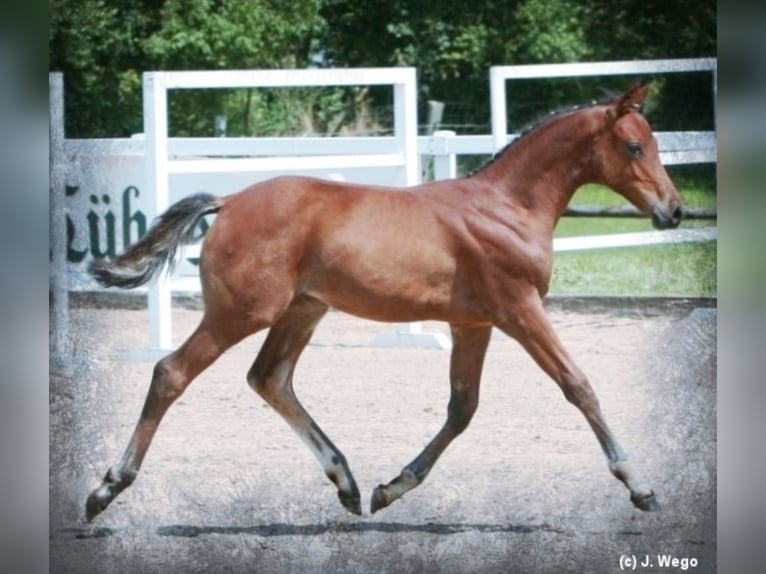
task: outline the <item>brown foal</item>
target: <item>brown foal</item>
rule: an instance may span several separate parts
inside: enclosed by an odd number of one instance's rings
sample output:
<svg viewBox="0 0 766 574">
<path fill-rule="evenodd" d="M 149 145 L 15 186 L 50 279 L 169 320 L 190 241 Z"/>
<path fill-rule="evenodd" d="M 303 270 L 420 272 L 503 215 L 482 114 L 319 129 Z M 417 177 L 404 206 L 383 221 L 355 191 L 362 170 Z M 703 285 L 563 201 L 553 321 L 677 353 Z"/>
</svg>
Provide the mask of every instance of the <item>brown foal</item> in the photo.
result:
<svg viewBox="0 0 766 574">
<path fill-rule="evenodd" d="M 655 228 L 676 228 L 683 215 L 680 197 L 659 159 L 656 139 L 640 110 L 649 88 L 638 84 L 614 100 L 555 115 L 499 152 L 487 165 L 468 177 L 397 189 L 335 182 L 303 177 L 278 177 L 223 198 L 199 193 L 171 206 L 141 240 L 113 261 L 94 261 L 90 270 L 103 285 L 129 288 L 144 284 L 173 261 L 177 246 L 190 238 L 197 221 L 205 214 L 218 213 L 202 245 L 200 269 L 204 314 L 200 324 L 182 346 L 156 364 L 143 410 L 124 454 L 86 501 L 86 514 L 90 521 L 135 479 L 164 413 L 198 375 L 236 342 L 264 328 L 270 331 L 247 376 L 250 386 L 282 416 L 318 459 L 346 509 L 361 515 L 360 494 L 345 457 L 317 425 L 295 396 L 292 381 L 295 365 L 317 325 L 330 307 L 364 318 L 395 322 L 438 320 L 449 322 L 453 343 L 450 368 L 451 395 L 445 424 L 421 453 L 390 482 L 373 489 L 370 512 L 384 508 L 423 481 L 446 446 L 467 427 L 477 406 L 482 366 L 493 325 L 517 340 L 587 418 L 607 458 L 610 471 L 628 487 L 633 505 L 645 511 L 659 508 L 653 491 L 642 483 L 602 414 L 596 394 L 555 334 L 541 304 L 551 278 L 553 230 L 576 189 L 587 182 L 606 184 L 652 218 Z"/>
</svg>

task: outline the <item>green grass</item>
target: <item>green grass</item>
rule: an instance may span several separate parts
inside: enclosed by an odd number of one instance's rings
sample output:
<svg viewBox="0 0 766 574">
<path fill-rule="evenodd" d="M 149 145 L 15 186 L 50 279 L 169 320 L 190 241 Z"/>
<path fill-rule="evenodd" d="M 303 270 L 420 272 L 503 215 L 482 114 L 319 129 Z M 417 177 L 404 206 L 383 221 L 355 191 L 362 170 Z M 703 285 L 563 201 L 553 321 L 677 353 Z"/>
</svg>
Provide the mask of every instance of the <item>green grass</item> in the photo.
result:
<svg viewBox="0 0 766 574">
<path fill-rule="evenodd" d="M 550 291 L 552 295 L 664 296 L 715 297 L 717 292 L 717 242 L 692 243 L 641 247 L 616 248 L 556 253 L 554 261 L 554 268 Z M 566 217 L 560 221 L 555 233 L 555 237 L 563 237 L 644 231 L 652 230 L 650 218 L 588 218 Z M 715 193 L 711 186 L 691 178 L 677 183 L 685 205 L 692 207 L 715 207 Z M 582 188 L 575 194 L 572 204 L 615 206 L 627 204 L 622 197 L 601 186 L 590 185 Z M 682 228 L 715 226 L 715 221 L 691 220 L 682 223 Z"/>
</svg>

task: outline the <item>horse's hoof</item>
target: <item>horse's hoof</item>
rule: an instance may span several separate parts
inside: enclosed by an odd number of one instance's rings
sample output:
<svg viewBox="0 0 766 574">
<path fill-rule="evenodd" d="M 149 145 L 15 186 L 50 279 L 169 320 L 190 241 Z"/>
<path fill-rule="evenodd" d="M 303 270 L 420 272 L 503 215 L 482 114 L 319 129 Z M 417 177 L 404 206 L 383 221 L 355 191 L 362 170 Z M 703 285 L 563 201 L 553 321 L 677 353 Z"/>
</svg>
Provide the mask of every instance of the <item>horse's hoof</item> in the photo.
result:
<svg viewBox="0 0 766 574">
<path fill-rule="evenodd" d="M 384 489 L 385 489 L 384 485 L 380 485 L 374 489 L 371 499 L 370 510 L 372 514 L 383 508 L 387 507 L 391 502 Z"/>
<path fill-rule="evenodd" d="M 105 509 L 107 505 L 102 505 L 95 491 L 91 493 L 86 502 L 86 520 L 90 522 Z"/>
<path fill-rule="evenodd" d="M 362 516 L 361 501 L 359 493 L 354 494 L 350 494 L 342 491 L 338 491 L 338 497 L 342 505 L 349 511 L 355 515 Z"/>
<path fill-rule="evenodd" d="M 631 494 L 631 501 L 635 507 L 643 511 L 650 512 L 655 512 L 660 510 L 661 508 L 653 491 L 650 491 L 650 494 L 642 495 Z"/>
</svg>

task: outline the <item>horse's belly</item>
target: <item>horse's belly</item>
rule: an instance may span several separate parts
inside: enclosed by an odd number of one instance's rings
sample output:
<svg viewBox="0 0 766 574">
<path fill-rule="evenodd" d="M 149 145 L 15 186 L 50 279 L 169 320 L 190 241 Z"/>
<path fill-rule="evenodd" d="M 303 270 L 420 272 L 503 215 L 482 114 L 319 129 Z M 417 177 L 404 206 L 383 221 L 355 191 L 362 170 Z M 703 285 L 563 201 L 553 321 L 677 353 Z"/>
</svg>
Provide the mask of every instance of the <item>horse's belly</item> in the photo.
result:
<svg viewBox="0 0 766 574">
<path fill-rule="evenodd" d="M 405 322 L 427 320 L 460 321 L 476 320 L 482 315 L 475 304 L 459 290 L 455 288 L 454 274 L 422 271 L 417 273 L 383 274 L 374 272 L 363 276 L 329 272 L 309 289 L 308 293 L 337 309 L 367 319 L 389 322 Z"/>
</svg>

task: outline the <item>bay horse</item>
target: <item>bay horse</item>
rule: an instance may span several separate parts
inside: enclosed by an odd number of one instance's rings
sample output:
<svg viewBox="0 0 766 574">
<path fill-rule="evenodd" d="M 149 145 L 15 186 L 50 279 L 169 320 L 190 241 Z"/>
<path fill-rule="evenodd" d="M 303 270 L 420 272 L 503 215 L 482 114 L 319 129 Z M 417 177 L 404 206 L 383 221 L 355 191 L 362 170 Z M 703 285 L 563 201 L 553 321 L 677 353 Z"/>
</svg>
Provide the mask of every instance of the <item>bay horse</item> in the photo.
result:
<svg viewBox="0 0 766 574">
<path fill-rule="evenodd" d="M 246 377 L 250 386 L 289 424 L 318 460 L 347 511 L 362 515 L 360 493 L 347 461 L 298 400 L 292 383 L 294 369 L 316 326 L 331 307 L 364 318 L 386 322 L 445 321 L 451 328 L 450 397 L 445 424 L 420 454 L 391 481 L 374 489 L 369 508 L 373 514 L 422 483 L 445 448 L 467 427 L 477 407 L 481 371 L 493 326 L 517 340 L 587 419 L 606 456 L 610 472 L 629 489 L 631 502 L 644 512 L 660 508 L 653 491 L 643 484 L 604 418 L 593 389 L 555 334 L 542 305 L 551 279 L 553 230 L 575 191 L 584 183 L 595 182 L 612 188 L 648 216 L 659 230 L 678 226 L 683 216 L 682 200 L 659 159 L 657 143 L 641 110 L 650 86 L 636 84 L 616 98 L 555 115 L 498 152 L 485 166 L 469 176 L 398 189 L 301 177 L 277 177 L 222 198 L 202 193 L 184 198 L 161 215 L 145 236 L 112 261 L 94 260 L 89 270 L 102 285 L 130 288 L 145 284 L 174 260 L 177 247 L 191 237 L 196 223 L 206 214 L 218 213 L 201 247 L 200 277 L 204 310 L 200 325 L 176 351 L 157 362 L 140 418 L 120 461 L 108 470 L 102 482 L 87 498 L 86 517 L 91 521 L 134 481 L 164 413 L 198 375 L 234 344 L 259 330 L 270 330 Z"/>
</svg>

